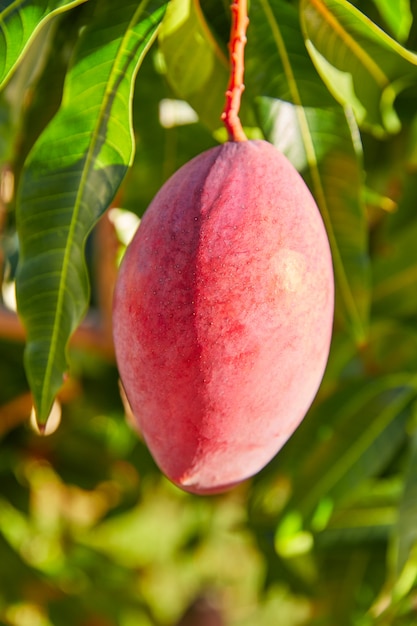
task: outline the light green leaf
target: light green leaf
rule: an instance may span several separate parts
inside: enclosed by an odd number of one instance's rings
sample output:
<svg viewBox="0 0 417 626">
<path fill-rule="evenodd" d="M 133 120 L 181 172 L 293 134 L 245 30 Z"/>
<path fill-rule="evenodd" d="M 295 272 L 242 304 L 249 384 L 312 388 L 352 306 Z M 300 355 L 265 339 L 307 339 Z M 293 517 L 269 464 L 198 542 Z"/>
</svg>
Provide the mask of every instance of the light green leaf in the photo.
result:
<svg viewBox="0 0 417 626">
<path fill-rule="evenodd" d="M 417 82 L 417 56 L 404 48 L 380 29 L 369 19 L 345 0 L 300 0 L 301 20 L 307 47 L 319 73 L 334 97 L 344 104 L 352 107 L 359 125 L 372 131 L 375 135 L 380 136 L 399 131 L 401 124 L 393 105 L 397 94 L 407 86 Z"/>
<path fill-rule="evenodd" d="M 259 124 L 267 139 L 277 146 L 303 175 L 317 201 L 325 223 L 332 251 L 336 282 L 336 314 L 358 343 L 363 341 L 367 333 L 369 305 L 369 268 L 367 230 L 364 207 L 361 201 L 361 149 L 358 139 L 358 131 L 352 118 L 331 96 L 318 75 L 305 48 L 297 14 L 294 8 L 279 0 L 254 0 L 251 5 L 251 20 L 247 50 L 247 89 L 249 98 L 256 93 L 269 97 L 255 97 Z"/>
<path fill-rule="evenodd" d="M 373 1 L 391 32 L 400 42 L 404 42 L 407 39 L 413 19 L 412 13 L 410 9 L 410 0 L 397 0 L 394 2 L 391 0 L 373 0 Z"/>
<path fill-rule="evenodd" d="M 62 107 L 35 145 L 28 159 L 22 177 L 17 209 L 18 229 L 21 247 L 17 283 L 18 308 L 27 330 L 25 362 L 28 377 L 34 397 L 39 425 L 45 424 L 55 395 L 62 385 L 64 373 L 67 369 L 66 345 L 87 307 L 89 290 L 84 258 L 84 248 L 86 236 L 112 199 L 132 160 L 134 150 L 131 115 L 131 97 L 135 75 L 143 56 L 154 39 L 165 9 L 164 1 L 139 2 L 126 0 L 116 5 L 109 0 L 102 0 L 97 6 L 97 12 L 91 24 L 85 29 L 65 85 Z"/>
<path fill-rule="evenodd" d="M 207 25 L 198 0 L 171 0 L 164 19 L 158 39 L 166 68 L 167 79 L 174 90 L 180 97 L 185 99 L 197 112 L 200 119 L 213 131 L 222 126 L 221 115 L 224 104 L 229 74 L 229 64 L 227 52 L 222 50 Z"/>
<path fill-rule="evenodd" d="M 40 28 L 54 16 L 70 9 L 87 1 L 85 0 L 38 0 L 34 3 L 27 0 L 6 0 L 1 3 L 0 10 L 0 89 L 11 76 L 17 64 Z"/>
</svg>

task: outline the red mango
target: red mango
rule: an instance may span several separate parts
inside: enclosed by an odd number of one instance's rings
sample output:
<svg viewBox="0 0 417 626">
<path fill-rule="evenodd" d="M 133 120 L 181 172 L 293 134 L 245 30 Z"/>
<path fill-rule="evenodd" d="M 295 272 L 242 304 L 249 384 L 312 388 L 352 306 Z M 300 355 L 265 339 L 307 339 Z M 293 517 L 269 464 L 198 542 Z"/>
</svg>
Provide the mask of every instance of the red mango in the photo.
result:
<svg viewBox="0 0 417 626">
<path fill-rule="evenodd" d="M 331 255 L 325 229 L 318 209 L 305 183 L 289 161 L 271 144 L 258 140 L 226 143 L 202 153 L 178 170 L 163 186 L 149 206 L 121 264 L 114 297 L 114 342 L 121 379 L 140 430 L 158 466 L 175 484 L 188 491 L 201 494 L 222 491 L 258 472 L 273 458 L 304 418 L 318 390 L 327 362 L 332 328 L 334 292 Z"/>
</svg>

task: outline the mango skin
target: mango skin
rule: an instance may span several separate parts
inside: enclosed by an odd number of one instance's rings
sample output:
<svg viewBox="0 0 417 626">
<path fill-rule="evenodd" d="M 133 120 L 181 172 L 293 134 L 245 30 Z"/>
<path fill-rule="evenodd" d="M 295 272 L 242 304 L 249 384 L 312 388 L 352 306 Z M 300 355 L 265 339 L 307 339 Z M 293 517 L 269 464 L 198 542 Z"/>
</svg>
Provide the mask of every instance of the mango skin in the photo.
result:
<svg viewBox="0 0 417 626">
<path fill-rule="evenodd" d="M 184 490 L 200 494 L 221 492 L 258 472 L 275 456 L 306 414 L 316 394 L 326 366 L 332 332 L 334 293 L 332 263 L 328 241 L 319 211 L 305 183 L 287 159 L 268 142 L 256 140 L 236 143 L 229 142 L 204 152 L 180 168 L 159 191 L 148 208 L 122 262 L 115 290 L 113 326 L 116 355 L 121 379 L 140 430 L 157 464 L 169 479 Z"/>
</svg>

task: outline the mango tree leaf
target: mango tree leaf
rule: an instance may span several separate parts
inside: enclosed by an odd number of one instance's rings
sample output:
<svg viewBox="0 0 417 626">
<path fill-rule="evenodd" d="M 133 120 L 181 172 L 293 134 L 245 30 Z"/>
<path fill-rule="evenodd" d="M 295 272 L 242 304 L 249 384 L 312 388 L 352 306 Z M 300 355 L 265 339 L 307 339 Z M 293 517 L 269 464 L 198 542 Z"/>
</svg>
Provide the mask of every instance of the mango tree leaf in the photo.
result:
<svg viewBox="0 0 417 626">
<path fill-rule="evenodd" d="M 34 399 L 39 425 L 45 424 L 55 395 L 62 384 L 67 365 L 65 349 L 70 336 L 78 324 L 88 305 L 88 282 L 84 259 L 84 247 L 86 236 L 112 199 L 132 160 L 134 150 L 131 119 L 131 98 L 134 80 L 139 64 L 155 37 L 165 9 L 165 3 L 161 0 L 139 2 L 126 0 L 116 4 L 104 0 L 97 4 L 97 14 L 84 31 L 65 84 L 62 107 L 36 143 L 23 171 L 18 201 L 17 221 L 21 247 L 17 283 L 18 308 L 27 330 L 27 345 L 25 353 L 25 364 Z"/>
<path fill-rule="evenodd" d="M 409 558 L 413 547 L 417 545 L 417 434 L 414 434 L 411 443 L 408 460 L 404 476 L 404 487 L 402 497 L 399 505 L 394 538 L 395 552 L 395 564 L 396 576 L 400 575 Z M 414 562 L 417 556 L 414 553 Z"/>
<path fill-rule="evenodd" d="M 157 48 L 154 54 L 147 55 L 140 69 L 140 79 L 137 86 L 137 97 L 134 97 L 134 106 L 133 115 L 137 146 L 134 162 L 123 185 L 123 208 L 142 216 L 150 202 L 167 178 L 199 152 L 212 147 L 217 143 L 204 125 L 191 121 L 180 116 L 166 120 L 162 110 L 165 105 L 168 110 L 179 103 L 172 99 L 172 93 L 165 79 L 157 70 L 158 53 Z"/>
<path fill-rule="evenodd" d="M 410 0 L 397 0 L 395 3 L 390 0 L 373 0 L 385 22 L 392 33 L 400 42 L 404 42 L 408 37 L 413 18 L 410 7 Z"/>
<path fill-rule="evenodd" d="M 222 49 L 208 27 L 198 0 L 171 0 L 164 19 L 158 40 L 164 59 L 168 81 L 178 96 L 185 99 L 196 111 L 200 119 L 213 131 L 218 129 L 222 125 L 220 117 L 224 104 L 229 74 L 229 64 L 227 50 Z"/>
<path fill-rule="evenodd" d="M 372 308 L 373 314 L 387 318 L 393 316 L 405 316 L 416 313 L 417 309 L 417 260 L 415 252 L 415 243 L 417 235 L 417 224 L 414 223 L 403 229 L 397 234 L 391 236 L 389 240 L 374 260 L 373 267 L 373 297 Z"/>
<path fill-rule="evenodd" d="M 250 21 L 247 34 L 248 39 L 245 50 L 245 97 L 255 98 L 260 95 L 269 96 L 304 106 L 321 108 L 334 107 L 337 103 L 325 86 L 317 73 L 305 47 L 300 25 L 299 12 L 284 0 L 252 0 L 250 6 Z"/>
<path fill-rule="evenodd" d="M 227 0 L 204 0 L 204 2 L 199 2 L 200 7 L 210 28 L 211 31 L 215 37 L 220 43 L 220 45 L 227 55 L 227 42 L 229 41 L 230 35 L 232 17 L 231 8 L 231 3 Z"/>
<path fill-rule="evenodd" d="M 297 12 L 294 8 L 280 0 L 254 0 L 251 4 L 251 21 L 248 33 L 246 82 L 249 97 L 256 92 L 264 97 L 255 99 L 259 123 L 266 137 L 288 157 L 305 178 L 320 208 L 331 246 L 336 280 L 337 313 L 357 341 L 362 342 L 367 332 L 369 304 L 369 262 L 367 248 L 367 226 L 361 198 L 361 152 L 357 140 L 357 130 L 351 117 L 331 96 L 318 75 L 305 49 Z"/>
<path fill-rule="evenodd" d="M 401 195 L 393 211 L 380 230 L 378 237 L 378 247 L 382 249 L 376 253 L 384 255 L 384 248 L 389 250 L 391 239 L 394 238 L 404 230 L 415 225 L 417 188 L 417 172 L 415 164 L 412 159 L 402 161 L 397 157 L 397 162 L 399 167 L 401 180 Z M 417 137 L 413 137 L 416 142 L 414 145 L 417 145 Z M 410 135 L 412 136 L 411 128 Z"/>
<path fill-rule="evenodd" d="M 348 544 L 353 545 L 362 544 L 368 542 L 378 542 L 382 540 L 386 540 L 394 527 L 396 522 L 396 508 L 395 503 L 389 503 L 385 506 L 382 505 L 378 506 L 366 504 L 363 506 L 354 506 L 347 508 L 342 508 L 335 513 L 331 518 L 323 531 L 317 534 L 315 538 L 317 547 L 333 545 Z"/>
<path fill-rule="evenodd" d="M 417 380 L 411 375 L 406 375 L 386 376 L 371 381 L 363 379 L 345 386 L 321 403 L 317 404 L 282 452 L 280 468 L 285 472 L 286 464 L 294 477 L 291 498 L 287 507 L 299 511 L 304 518 L 310 518 L 322 499 L 330 499 L 333 508 L 362 485 L 364 481 L 382 470 L 406 437 L 405 425 L 410 414 L 410 407 L 417 393 Z M 297 459 L 295 468 L 291 459 Z"/>
<path fill-rule="evenodd" d="M 387 374 L 394 371 L 399 372 L 408 372 L 412 373 L 417 371 L 417 330 L 414 324 L 401 323 L 400 320 L 395 320 L 389 315 L 387 319 L 378 320 L 374 319 L 370 331 L 368 345 L 361 355 L 361 359 L 365 364 L 365 371 L 369 371 Z"/>
<path fill-rule="evenodd" d="M 330 500 L 325 498 L 317 509 L 311 524 L 311 528 L 315 534 L 315 545 L 319 548 L 327 548 L 342 544 L 362 545 L 366 542 L 381 542 L 381 540 L 387 540 L 396 524 L 397 508 L 402 490 L 402 482 L 400 474 L 366 481 L 361 489 L 354 496 L 332 510 Z"/>
<path fill-rule="evenodd" d="M 415 238 L 417 237 L 416 208 L 417 178 L 415 174 L 415 142 L 417 125 L 413 125 L 409 133 L 409 158 L 402 160 L 398 163 L 402 176 L 402 187 L 397 210 L 386 219 L 375 240 L 374 251 L 372 262 L 373 288 L 372 299 L 372 310 L 375 315 L 391 320 L 393 316 L 406 317 L 415 315 L 417 311 L 417 265 L 415 251 Z"/>
<path fill-rule="evenodd" d="M 11 76 L 17 64 L 39 30 L 44 25 L 55 15 L 68 10 L 85 2 L 87 0 L 39 0 L 32 2 L 25 0 L 4 0 L 0 7 L 0 29 L 1 33 L 0 42 L 0 89 Z"/>
<path fill-rule="evenodd" d="M 52 28 L 46 27 L 30 46 L 30 54 L 26 55 L 3 92 L 6 97 L 10 99 L 19 135 L 16 152 L 13 157 L 13 166 L 15 177 L 18 182 L 25 161 L 36 140 L 59 109 L 61 103 L 64 83 L 70 60 L 79 39 L 80 30 L 86 25 L 89 16 L 85 6 L 75 11 L 68 11 L 58 19 Z M 33 57 L 43 60 L 34 68 Z"/>
<path fill-rule="evenodd" d="M 307 48 L 323 80 L 337 100 L 352 107 L 359 125 L 372 131 L 375 135 L 380 136 L 400 131 L 401 124 L 393 105 L 397 94 L 406 86 L 417 83 L 417 55 L 407 50 L 380 29 L 364 15 L 345 0 L 302 0 L 300 5 L 302 26 L 305 35 Z"/>
<path fill-rule="evenodd" d="M 12 112 L 10 104 L 2 94 L 0 96 L 0 165 L 2 165 L 11 159 L 13 152 L 13 144 L 15 136 L 15 130 L 12 119 Z"/>
</svg>

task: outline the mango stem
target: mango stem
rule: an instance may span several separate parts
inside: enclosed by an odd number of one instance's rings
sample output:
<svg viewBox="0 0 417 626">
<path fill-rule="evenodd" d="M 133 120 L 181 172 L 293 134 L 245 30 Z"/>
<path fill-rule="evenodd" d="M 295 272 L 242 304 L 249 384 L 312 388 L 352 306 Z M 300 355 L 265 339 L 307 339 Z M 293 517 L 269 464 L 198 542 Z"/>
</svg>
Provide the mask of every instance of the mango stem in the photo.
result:
<svg viewBox="0 0 417 626">
<path fill-rule="evenodd" d="M 223 112 L 221 116 L 227 130 L 230 141 L 246 141 L 247 139 L 239 118 L 239 112 L 241 100 L 241 95 L 245 88 L 243 80 L 244 72 L 244 50 L 247 39 L 246 32 L 249 21 L 247 11 L 247 0 L 234 0 L 231 4 L 232 21 L 229 44 L 230 64 L 230 78 L 226 94 L 226 100 Z"/>
</svg>

